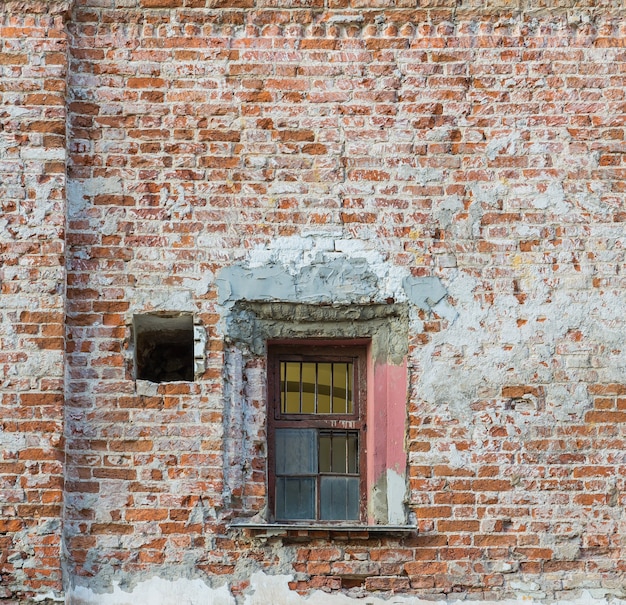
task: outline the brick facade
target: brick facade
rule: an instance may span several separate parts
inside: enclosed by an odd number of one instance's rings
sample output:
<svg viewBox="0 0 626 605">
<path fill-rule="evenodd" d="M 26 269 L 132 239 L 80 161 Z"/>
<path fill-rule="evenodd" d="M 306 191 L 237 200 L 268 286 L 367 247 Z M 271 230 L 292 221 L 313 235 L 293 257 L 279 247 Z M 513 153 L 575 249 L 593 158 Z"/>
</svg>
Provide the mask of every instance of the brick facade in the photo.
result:
<svg viewBox="0 0 626 605">
<path fill-rule="evenodd" d="M 61 590 L 61 519 L 63 476 L 64 313 L 65 269 L 65 205 L 67 37 L 63 15 L 67 8 L 54 3 L 46 4 L 28 3 L 28 7 L 9 4 L 0 5 L 0 437 L 0 600 L 23 594 L 40 594 Z"/>
<path fill-rule="evenodd" d="M 0 603 L 62 600 L 75 605 L 172 602 L 242 604 L 340 603 L 338 594 L 410 604 L 422 597 L 495 601 L 506 599 L 593 601 L 623 597 L 625 588 L 626 301 L 624 297 L 626 66 L 626 19 L 619 0 L 492 0 L 83 0 L 69 4 L 32 0 L 0 3 Z M 405 443 L 368 454 L 381 462 L 372 484 L 384 476 L 389 507 L 400 506 L 417 532 L 267 531 L 232 526 L 266 519 L 266 390 L 264 338 L 338 334 L 351 338 L 377 328 L 387 306 L 397 315 L 376 371 L 406 393 L 406 408 L 390 404 L 389 431 L 405 426 Z M 148 313 L 190 313 L 201 335 L 202 366 L 193 382 L 135 381 L 133 316 Z M 404 350 L 393 340 L 406 324 Z"/>
</svg>

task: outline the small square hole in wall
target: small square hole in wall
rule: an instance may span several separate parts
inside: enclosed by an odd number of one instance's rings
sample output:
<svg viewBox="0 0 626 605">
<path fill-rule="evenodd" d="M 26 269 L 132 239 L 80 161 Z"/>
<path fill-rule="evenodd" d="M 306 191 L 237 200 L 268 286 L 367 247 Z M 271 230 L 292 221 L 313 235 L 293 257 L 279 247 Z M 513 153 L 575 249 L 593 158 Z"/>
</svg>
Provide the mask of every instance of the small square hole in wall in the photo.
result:
<svg viewBox="0 0 626 605">
<path fill-rule="evenodd" d="M 173 316 L 167 316 L 155 314 L 134 315 L 133 321 L 135 348 L 135 356 L 136 378 L 157 383 L 176 381 L 194 381 L 194 330 L 193 317 L 189 314 Z"/>
</svg>

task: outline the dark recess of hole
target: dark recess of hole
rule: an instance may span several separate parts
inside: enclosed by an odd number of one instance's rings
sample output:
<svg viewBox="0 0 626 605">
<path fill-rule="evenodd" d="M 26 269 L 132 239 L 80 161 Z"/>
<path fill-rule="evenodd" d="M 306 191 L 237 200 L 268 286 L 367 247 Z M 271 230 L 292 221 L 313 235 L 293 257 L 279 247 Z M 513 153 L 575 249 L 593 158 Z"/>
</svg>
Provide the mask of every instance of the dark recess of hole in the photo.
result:
<svg viewBox="0 0 626 605">
<path fill-rule="evenodd" d="M 175 381 L 194 381 L 194 349 L 193 332 L 189 330 L 151 330 L 142 332 L 137 335 L 137 378 L 157 383 Z"/>
<path fill-rule="evenodd" d="M 350 575 L 341 576 L 341 585 L 343 589 L 348 589 L 361 587 L 365 585 L 366 576 L 354 575 L 355 576 Z"/>
</svg>

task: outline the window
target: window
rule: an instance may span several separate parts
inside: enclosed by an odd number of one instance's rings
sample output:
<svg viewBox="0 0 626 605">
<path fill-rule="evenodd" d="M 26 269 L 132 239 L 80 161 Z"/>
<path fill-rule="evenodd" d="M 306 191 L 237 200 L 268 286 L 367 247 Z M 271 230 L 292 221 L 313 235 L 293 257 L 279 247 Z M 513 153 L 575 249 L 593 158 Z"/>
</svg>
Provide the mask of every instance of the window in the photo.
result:
<svg viewBox="0 0 626 605">
<path fill-rule="evenodd" d="M 364 522 L 366 518 L 365 494 L 365 416 L 366 348 L 345 345 L 321 346 L 308 339 L 297 345 L 269 346 L 268 367 L 269 492 L 274 521 Z"/>
</svg>

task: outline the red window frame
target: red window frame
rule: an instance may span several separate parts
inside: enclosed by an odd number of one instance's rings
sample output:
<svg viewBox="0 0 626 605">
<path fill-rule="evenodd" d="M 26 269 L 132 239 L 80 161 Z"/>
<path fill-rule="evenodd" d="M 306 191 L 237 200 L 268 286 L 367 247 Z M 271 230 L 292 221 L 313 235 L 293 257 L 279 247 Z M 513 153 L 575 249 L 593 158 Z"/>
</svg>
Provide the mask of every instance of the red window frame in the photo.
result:
<svg viewBox="0 0 626 605">
<path fill-rule="evenodd" d="M 268 343 L 268 365 L 267 369 L 268 395 L 268 497 L 271 520 L 290 523 L 311 522 L 322 524 L 355 523 L 367 523 L 367 501 L 366 494 L 367 476 L 366 459 L 367 359 L 367 349 L 365 343 L 327 341 L 321 342 L 305 338 L 302 341 L 286 343 Z M 285 428 L 298 429 L 316 429 L 320 431 L 353 432 L 358 434 L 359 515 L 359 519 L 333 520 L 320 520 L 320 489 L 316 491 L 317 497 L 315 518 L 306 520 L 296 519 L 276 519 L 276 430 Z M 353 392 L 354 404 L 352 413 L 340 414 L 325 413 L 311 414 L 304 413 L 288 414 L 281 410 L 281 390 L 280 365 L 282 361 L 319 362 L 335 362 L 342 363 L 349 361 L 353 363 Z M 318 468 L 317 485 L 323 475 Z"/>
</svg>

